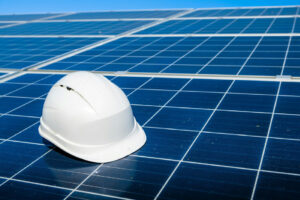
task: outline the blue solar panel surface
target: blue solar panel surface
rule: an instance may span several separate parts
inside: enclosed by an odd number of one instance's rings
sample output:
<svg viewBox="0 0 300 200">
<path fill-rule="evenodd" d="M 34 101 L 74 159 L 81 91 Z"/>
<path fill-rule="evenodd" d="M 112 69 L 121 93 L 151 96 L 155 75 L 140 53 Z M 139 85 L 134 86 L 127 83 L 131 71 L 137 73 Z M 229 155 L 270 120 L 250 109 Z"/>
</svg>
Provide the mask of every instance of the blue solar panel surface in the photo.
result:
<svg viewBox="0 0 300 200">
<path fill-rule="evenodd" d="M 34 65 L 38 63 L 54 57 L 68 52 L 82 47 L 95 42 L 100 41 L 105 38 L 0 38 L 0 68 L 13 69 L 20 69 Z"/>
<path fill-rule="evenodd" d="M 116 71 L 170 73 L 203 74 L 252 75 L 271 76 L 280 75 L 282 71 L 286 75 L 299 76 L 300 58 L 299 60 L 300 42 L 300 37 L 292 37 L 289 47 L 288 55 L 284 64 L 285 57 L 289 42 L 289 36 L 271 37 L 265 36 L 263 37 L 147 37 L 143 38 L 137 37 L 129 37 L 120 39 L 95 48 L 64 60 L 60 61 L 44 67 L 41 69 L 64 70 L 79 70 L 102 71 Z"/>
<path fill-rule="evenodd" d="M 95 12 L 77 13 L 70 15 L 59 17 L 53 18 L 56 19 L 68 20 L 85 19 L 113 19 L 132 18 L 136 19 L 143 18 L 163 18 L 182 12 L 182 10 L 160 10 L 154 11 L 115 11 L 99 12 Z"/>
<path fill-rule="evenodd" d="M 248 18 L 244 19 L 212 19 L 190 20 L 171 20 L 159 25 L 141 31 L 136 34 L 214 34 L 216 33 L 221 34 L 225 34 L 242 33 L 246 34 L 253 33 L 291 33 L 293 28 L 294 20 L 296 20 L 296 27 L 300 26 L 300 22 L 299 18 Z M 293 32 L 299 33 L 299 28 Z"/>
<path fill-rule="evenodd" d="M 13 23 L 0 23 L 0 28 L 4 26 L 11 25 Z"/>
<path fill-rule="evenodd" d="M 185 10 L 93 12 L 61 15 L 57 14 L 44 14 L 0 16 L 0 21 L 24 21 L 28 22 L 7 28 L 0 28 L 0 67 L 12 70 L 0 72 L 0 198 L 9 199 L 278 199 L 300 199 L 299 167 L 300 135 L 300 83 L 297 78 L 300 74 L 300 32 L 299 7 L 269 7 L 265 8 L 244 8 Z M 135 116 L 146 132 L 147 142 L 141 149 L 126 158 L 106 164 L 96 164 L 83 161 L 70 156 L 39 136 L 38 132 L 39 120 L 47 93 L 54 83 L 65 75 L 61 70 L 82 70 L 110 74 L 121 71 L 123 76 L 106 76 L 125 92 L 131 104 Z M 74 56 L 54 60 L 68 52 Z M 136 29 L 136 33 L 120 34 Z M 104 37 L 94 37 L 94 35 L 111 35 Z M 138 73 L 155 73 L 142 76 Z M 52 21 L 42 20 L 49 16 Z M 193 78 L 199 74 L 204 78 Z M 141 18 L 154 18 L 147 21 Z M 76 54 L 78 47 L 82 52 Z M 211 78 L 217 74 L 220 78 Z M 289 75 L 297 77 L 290 79 Z"/>
<path fill-rule="evenodd" d="M 24 21 L 37 20 L 45 18 L 49 18 L 54 16 L 58 16 L 59 14 L 55 13 L 57 14 L 23 14 L 7 15 L 0 15 L 0 21 Z"/>
<path fill-rule="evenodd" d="M 0 29 L 0 35 L 110 35 L 119 34 L 141 26 L 149 23 L 152 21 L 109 21 L 93 22 L 42 22 L 28 23 L 21 25 Z"/>
<path fill-rule="evenodd" d="M 6 73 L 4 72 L 0 72 L 0 77 L 4 75 L 6 75 Z"/>
<path fill-rule="evenodd" d="M 248 16 L 263 16 L 292 15 L 300 15 L 300 11 L 296 9 L 298 8 L 296 7 L 287 7 L 285 8 L 247 8 L 219 9 L 202 9 L 186 15 L 182 16 L 186 18 L 191 17 L 229 17 Z"/>
<path fill-rule="evenodd" d="M 67 196 L 74 199 L 87 198 L 95 198 L 107 195 L 113 198 L 152 199 L 159 193 L 159 199 L 249 199 L 254 187 L 255 177 L 259 174 L 255 195 L 255 199 L 275 197 L 300 198 L 298 178 L 300 172 L 298 168 L 300 161 L 298 154 L 299 148 L 299 131 L 300 97 L 299 83 L 282 83 L 276 82 L 165 78 L 137 77 L 108 77 L 127 94 L 138 122 L 143 125 L 148 139 L 146 145 L 131 156 L 118 161 L 101 165 L 81 161 L 63 153 L 38 135 L 39 119 L 45 96 L 50 88 L 62 75 L 36 74 L 27 74 L 0 84 L 0 111 L 1 137 L 0 152 L 1 158 L 0 175 L 3 180 L 0 189 L 0 194 L 12 198 L 22 197 L 24 199 L 44 198 L 61 199 Z M 284 182 L 286 190 L 278 190 Z M 264 145 L 267 140 L 267 145 L 264 151 Z M 261 159 L 263 164 L 259 170 Z"/>
</svg>

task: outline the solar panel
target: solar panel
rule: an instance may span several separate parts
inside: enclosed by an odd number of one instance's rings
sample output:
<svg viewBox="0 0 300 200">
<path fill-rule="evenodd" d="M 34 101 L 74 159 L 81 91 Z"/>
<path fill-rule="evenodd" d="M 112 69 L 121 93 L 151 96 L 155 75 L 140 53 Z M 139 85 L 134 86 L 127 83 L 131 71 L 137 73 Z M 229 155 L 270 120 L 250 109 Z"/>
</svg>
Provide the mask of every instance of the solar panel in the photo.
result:
<svg viewBox="0 0 300 200">
<path fill-rule="evenodd" d="M 0 28 L 8 25 L 11 25 L 13 23 L 0 23 Z"/>
<path fill-rule="evenodd" d="M 225 34 L 232 33 L 230 34 L 239 33 L 291 33 L 293 25 L 295 18 L 246 18 L 244 19 L 212 19 L 190 20 L 171 20 L 164 23 L 139 32 L 136 34 L 213 34 L 217 33 L 221 34 Z M 298 30 L 296 28 L 295 32 L 296 34 Z"/>
<path fill-rule="evenodd" d="M 6 199 L 268 199 L 300 199 L 299 143 L 300 95 L 300 61 L 299 12 L 299 6 L 285 7 L 268 7 L 248 8 L 124 11 L 51 14 L 15 15 L 0 16 L 0 25 L 15 21 L 24 21 L 7 28 L 0 28 L 0 124 L 0 196 Z M 136 119 L 146 132 L 147 142 L 141 149 L 129 156 L 114 162 L 103 164 L 90 163 L 74 158 L 40 137 L 38 133 L 39 121 L 46 96 L 52 85 L 67 73 L 79 70 L 90 71 L 104 75 L 123 90 L 130 102 Z"/>
<path fill-rule="evenodd" d="M 299 55 L 292 52 L 296 52 L 299 46 L 299 37 L 292 37 L 288 55 L 284 66 L 285 55 L 288 48 L 289 37 L 283 36 L 245 37 L 146 37 L 129 37 L 120 39 L 92 49 L 77 55 L 43 67 L 42 69 L 61 70 L 79 70 L 102 71 L 118 71 L 156 73 L 174 73 L 197 74 L 255 75 L 268 76 L 273 76 L 280 75 L 285 66 L 284 74 L 289 75 L 298 75 L 298 71 L 290 72 L 300 66 L 299 59 L 295 58 Z"/>
<path fill-rule="evenodd" d="M 243 8 L 235 9 L 237 8 L 231 9 L 200 9 L 192 13 L 187 14 L 181 17 L 187 18 L 204 17 L 229 17 L 250 16 L 272 16 L 283 15 L 281 16 L 288 15 L 299 15 L 299 10 L 297 13 L 297 7 L 287 7 L 283 8 Z"/>
<path fill-rule="evenodd" d="M 59 17 L 55 17 L 54 19 L 68 20 L 89 19 L 118 19 L 131 18 L 135 19 L 146 18 L 165 18 L 183 11 L 184 10 L 160 10 L 152 11 L 148 10 L 150 11 L 116 11 L 96 12 L 91 12 L 75 13 L 70 15 Z"/>
<path fill-rule="evenodd" d="M 12 15 L 0 15 L 0 21 L 25 21 L 36 20 L 44 18 L 55 17 L 53 16 L 57 16 L 60 14 L 16 14 Z"/>
<path fill-rule="evenodd" d="M 144 126 L 148 139 L 145 147 L 128 157 L 119 161 L 101 165 L 83 162 L 66 155 L 51 144 L 42 140 L 36 133 L 43 103 L 46 94 L 54 82 L 64 75 L 53 74 L 26 74 L 19 77 L 0 84 L 1 102 L 0 111 L 1 115 L 0 120 L 2 133 L 1 156 L 6 159 L 1 161 L 0 173 L 1 177 L 13 177 L 10 183 L 0 187 L 0 193 L 9 195 L 17 195 L 25 189 L 30 190 L 34 187 L 44 190 L 36 195 L 44 195 L 42 192 L 49 191 L 51 195 L 61 198 L 70 195 L 107 195 L 115 197 L 147 199 L 153 199 L 162 189 L 161 198 L 171 198 L 180 199 L 188 197 L 204 196 L 208 198 L 250 198 L 257 172 L 261 174 L 261 178 L 257 186 L 257 199 L 269 193 L 269 189 L 262 183 L 272 178 L 275 186 L 283 176 L 287 183 L 294 181 L 294 177 L 285 173 L 299 174 L 298 166 L 299 160 L 296 156 L 287 158 L 281 148 L 292 153 L 297 151 L 298 139 L 297 131 L 299 127 L 297 122 L 300 113 L 298 100 L 300 92 L 298 83 L 288 83 L 257 81 L 246 81 L 170 78 L 140 77 L 108 77 L 125 91 L 131 103 L 138 122 Z M 265 150 L 264 162 L 258 171 L 265 140 L 269 142 Z M 281 191 L 287 196 L 295 193 L 296 189 Z M 168 184 L 164 185 L 168 177 L 172 178 Z M 23 151 L 30 152 L 27 156 L 22 155 Z M 231 192 L 240 188 L 236 194 Z M 84 184 L 79 184 L 88 177 Z M 13 190 L 17 190 L 12 194 L 8 192 Z M 74 187 L 79 194 L 73 192 Z M 96 173 L 89 176 L 96 169 Z M 57 189 L 59 193 L 54 194 Z"/>
<path fill-rule="evenodd" d="M 43 38 L 36 38 L 32 37 L 28 38 L 17 38 L 11 37 L 9 38 L 0 38 L 0 68 L 13 69 L 20 69 L 34 65 L 41 62 L 82 47 L 99 41 L 105 38 L 51 38 L 47 37 Z"/>
<path fill-rule="evenodd" d="M 0 72 L 0 77 L 6 75 L 6 73 L 2 72 Z"/>
<path fill-rule="evenodd" d="M 42 22 L 28 23 L 21 25 L 0 29 L 0 35 L 112 35 L 121 33 L 133 29 L 151 22 L 152 21 L 112 21 L 90 22 L 54 22 L 56 21 L 51 22 Z"/>
</svg>

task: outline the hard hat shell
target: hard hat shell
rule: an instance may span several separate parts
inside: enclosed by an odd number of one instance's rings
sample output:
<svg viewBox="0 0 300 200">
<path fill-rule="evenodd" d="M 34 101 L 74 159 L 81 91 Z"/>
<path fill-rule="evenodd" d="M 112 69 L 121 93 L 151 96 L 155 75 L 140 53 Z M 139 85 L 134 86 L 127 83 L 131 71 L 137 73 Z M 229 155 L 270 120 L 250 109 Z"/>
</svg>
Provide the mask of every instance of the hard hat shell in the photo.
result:
<svg viewBox="0 0 300 200">
<path fill-rule="evenodd" d="M 126 96 L 121 89 L 103 76 L 94 74 L 89 72 L 75 72 L 65 76 L 56 83 L 49 92 L 44 104 L 42 116 L 40 122 L 39 132 L 42 137 L 48 140 L 63 150 L 74 156 L 91 162 L 102 163 L 113 161 L 124 157 L 132 153 L 142 147 L 146 141 L 146 136 L 143 130 L 134 118 L 130 104 Z"/>
</svg>

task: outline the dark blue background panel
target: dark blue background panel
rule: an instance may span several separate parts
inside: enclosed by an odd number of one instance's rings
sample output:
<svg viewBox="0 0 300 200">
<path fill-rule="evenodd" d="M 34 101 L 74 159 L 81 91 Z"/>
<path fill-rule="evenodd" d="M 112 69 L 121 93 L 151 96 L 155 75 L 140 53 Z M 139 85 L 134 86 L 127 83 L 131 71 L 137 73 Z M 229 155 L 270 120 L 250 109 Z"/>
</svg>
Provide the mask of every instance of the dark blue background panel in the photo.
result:
<svg viewBox="0 0 300 200">
<path fill-rule="evenodd" d="M 43 103 L 49 89 L 64 74 L 32 74 L 28 73 L 0 84 L 1 97 L 0 132 L 0 177 L 0 194 L 9 197 L 17 197 L 25 190 L 23 195 L 26 199 L 29 191 L 33 191 L 33 198 L 43 198 L 47 193 L 54 199 L 62 199 L 70 194 L 70 199 L 83 198 L 101 199 L 116 198 L 152 199 L 162 190 L 157 199 L 208 198 L 237 199 L 246 199 L 251 196 L 268 132 L 270 131 L 255 194 L 258 198 L 270 193 L 271 186 L 278 188 L 280 184 L 287 184 L 280 192 L 290 196 L 300 185 L 285 173 L 293 173 L 293 176 L 300 176 L 299 165 L 299 122 L 300 114 L 284 113 L 275 113 L 271 124 L 272 112 L 279 84 L 273 82 L 190 79 L 139 77 L 107 77 L 125 91 L 131 103 L 136 120 L 143 126 L 147 136 L 147 142 L 140 150 L 125 158 L 115 162 L 100 165 L 79 160 L 61 151 L 39 136 L 38 129 Z M 296 83 L 283 83 L 279 98 L 286 98 L 284 103 L 289 105 L 290 98 L 298 98 L 297 90 L 291 92 L 292 88 L 298 87 Z M 275 180 L 267 185 L 261 184 L 268 179 Z M 276 107 L 282 107 L 279 100 Z M 266 170 L 270 176 L 265 177 Z M 239 107 L 239 101 L 244 103 Z M 10 194 L 12 190 L 17 192 Z"/>
<path fill-rule="evenodd" d="M 208 34 L 221 33 L 225 34 L 242 33 L 291 33 L 293 26 L 295 18 L 248 18 L 246 19 L 211 19 L 189 20 L 171 20 L 166 22 L 141 31 L 136 34 Z M 298 29 L 295 29 L 296 34 Z"/>
<path fill-rule="evenodd" d="M 29 23 L 21 25 L 0 29 L 0 35 L 110 35 L 119 34 L 152 22 L 153 21 L 107 21 L 95 22 L 89 21 L 91 22 L 41 22 Z"/>
<path fill-rule="evenodd" d="M 185 15 L 181 17 L 187 18 L 192 17 L 224 17 L 228 16 L 232 17 L 237 16 L 266 16 L 287 15 L 294 15 L 299 14 L 300 10 L 298 13 L 297 11 L 297 7 L 287 7 L 283 8 L 240 8 L 220 9 L 201 9 Z"/>
<path fill-rule="evenodd" d="M 201 74 L 241 75 L 273 76 L 280 75 L 284 64 L 285 55 L 288 48 L 289 40 L 289 36 L 241 37 L 146 37 L 142 38 L 138 37 L 125 37 L 92 49 L 44 67 L 41 69 L 62 70 L 110 71 L 112 72 L 119 71 L 140 72 Z M 284 71 L 287 76 L 287 68 L 291 69 L 289 72 L 292 76 L 300 66 L 299 59 L 288 55 L 284 68 Z M 298 52 L 297 49 L 300 43 L 299 37 L 292 37 L 289 52 Z"/>
<path fill-rule="evenodd" d="M 115 11 L 95 12 L 89 12 L 77 13 L 65 16 L 54 18 L 55 19 L 69 20 L 84 19 L 113 19 L 132 18 L 136 18 L 134 19 L 141 18 L 163 18 L 168 17 L 172 15 L 174 15 L 183 11 L 184 10 L 152 10 L 154 11 L 149 10 L 147 11 Z"/>
<path fill-rule="evenodd" d="M 63 54 L 68 52 L 82 47 L 104 39 L 105 38 L 0 38 L 0 68 L 19 69 L 33 65 L 39 62 L 47 60 L 59 55 Z"/>
</svg>

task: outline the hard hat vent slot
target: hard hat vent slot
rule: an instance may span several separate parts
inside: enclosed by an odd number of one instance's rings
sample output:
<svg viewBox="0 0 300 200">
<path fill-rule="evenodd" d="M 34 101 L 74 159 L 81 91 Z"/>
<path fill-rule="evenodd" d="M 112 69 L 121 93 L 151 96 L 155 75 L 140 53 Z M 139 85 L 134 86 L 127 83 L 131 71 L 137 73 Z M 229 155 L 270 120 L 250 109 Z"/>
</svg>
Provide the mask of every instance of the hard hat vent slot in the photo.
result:
<svg viewBox="0 0 300 200">
<path fill-rule="evenodd" d="M 72 88 L 67 86 L 61 85 L 60 86 L 60 87 L 64 87 L 65 88 L 69 91 L 76 91 Z"/>
</svg>

